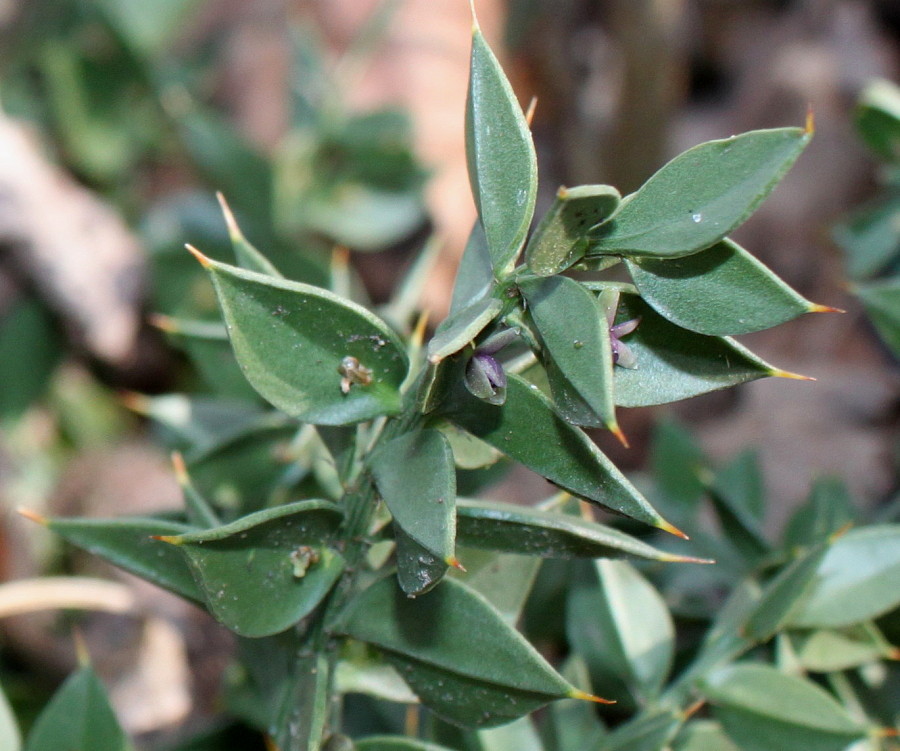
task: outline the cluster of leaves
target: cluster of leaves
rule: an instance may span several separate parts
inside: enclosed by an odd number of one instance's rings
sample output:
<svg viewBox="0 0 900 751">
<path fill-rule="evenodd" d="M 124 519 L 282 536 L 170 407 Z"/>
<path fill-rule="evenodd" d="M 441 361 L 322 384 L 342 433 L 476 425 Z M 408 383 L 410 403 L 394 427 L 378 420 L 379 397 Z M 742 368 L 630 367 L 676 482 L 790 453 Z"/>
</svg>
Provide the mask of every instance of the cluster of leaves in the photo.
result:
<svg viewBox="0 0 900 751">
<path fill-rule="evenodd" d="M 606 427 L 623 440 L 615 408 L 660 404 L 771 375 L 790 375 L 771 366 L 730 338 L 826 308 L 808 302 L 727 237 L 765 198 L 811 138 L 812 127 L 759 131 L 700 145 L 673 160 L 629 197 L 606 185 L 564 189 L 530 235 L 537 185 L 536 159 L 528 124 L 499 65 L 475 27 L 466 125 L 470 176 L 479 215 L 457 277 L 451 313 L 426 344 L 423 318 L 414 324 L 414 301 L 430 255 L 425 252 L 390 304 L 376 313 L 348 298 L 349 284 L 329 289 L 285 278 L 289 271 L 255 249 L 229 217 L 236 267 L 191 250 L 211 277 L 224 321 L 179 331 L 186 339 L 230 347 L 246 381 L 268 404 L 169 395 L 139 403 L 183 454 L 176 462 L 185 502 L 184 512 L 109 520 L 41 519 L 62 537 L 196 603 L 237 635 L 239 655 L 225 690 L 230 713 L 267 734 L 281 750 L 573 749 L 842 748 L 857 741 L 876 743 L 886 722 L 841 672 L 894 654 L 871 620 L 897 607 L 898 529 L 888 524 L 838 535 L 843 509 L 816 493 L 778 547 L 762 535 L 758 476 L 742 462 L 713 475 L 682 435 L 670 440 L 659 464 L 672 503 L 653 503 L 606 458 L 583 428 Z M 569 663 L 557 671 L 514 626 L 548 588 L 534 579 L 563 565 Z M 468 498 L 514 461 L 540 474 L 562 491 L 535 508 Z M 342 706 L 362 696 L 378 707 L 420 704 L 429 710 L 427 727 L 403 736 L 386 709 L 379 736 Z M 668 551 L 660 533 L 699 528 L 699 497 L 710 496 L 724 534 L 700 535 L 689 555 Z M 673 620 L 650 572 L 673 604 L 710 628 L 676 659 Z M 614 700 L 630 718 L 608 732 L 590 703 Z M 743 658 L 776 637 L 782 669 Z M 802 674 L 826 666 L 839 699 Z M 546 713 L 542 741 L 525 715 L 556 700 Z M 714 706 L 714 720 L 690 719 L 698 701 Z M 595 522 L 592 506 L 616 513 L 616 526 Z M 718 566 L 700 566 L 696 552 L 720 558 Z M 624 557 L 651 562 L 646 574 Z M 735 589 L 724 608 L 719 594 Z"/>
<path fill-rule="evenodd" d="M 426 174 L 413 156 L 410 120 L 400 109 L 350 113 L 341 99 L 348 74 L 332 73 L 314 30 L 298 25 L 290 30 L 291 55 L 286 95 L 289 106 L 289 126 L 277 145 L 267 153 L 242 135 L 216 101 L 215 71 L 221 60 L 215 38 L 187 47 L 178 40 L 203 5 L 197 0 L 169 0 L 145 6 L 111 0 L 38 0 L 23 7 L 0 65 L 4 113 L 35 125 L 45 137 L 58 162 L 112 202 L 139 227 L 139 239 L 148 252 L 150 269 L 149 306 L 166 317 L 159 324 L 174 331 L 172 345 L 183 347 L 201 377 L 193 388 L 245 399 L 252 393 L 235 370 L 214 365 L 215 340 L 200 338 L 195 320 L 217 319 L 215 302 L 202 273 L 182 252 L 185 236 L 229 259 L 230 244 L 212 191 L 223 191 L 247 232 L 264 243 L 269 257 L 290 277 L 327 285 L 332 274 L 327 254 L 335 243 L 361 251 L 378 251 L 401 241 L 426 222 L 421 188 Z M 37 295 L 25 290 L 0 318 L 0 373 L 5 385 L 0 398 L 0 418 L 16 418 L 42 395 L 66 350 L 52 310 Z M 354 71 L 387 20 L 387 5 L 341 61 L 338 71 Z"/>
<path fill-rule="evenodd" d="M 880 196 L 869 205 L 864 206 L 835 229 L 834 237 L 845 253 L 847 273 L 854 283 L 853 290 L 862 302 L 872 322 L 886 345 L 896 357 L 900 357 L 900 87 L 881 79 L 872 83 L 863 91 L 856 112 L 856 127 L 862 139 L 881 162 L 880 179 L 883 185 Z"/>
</svg>

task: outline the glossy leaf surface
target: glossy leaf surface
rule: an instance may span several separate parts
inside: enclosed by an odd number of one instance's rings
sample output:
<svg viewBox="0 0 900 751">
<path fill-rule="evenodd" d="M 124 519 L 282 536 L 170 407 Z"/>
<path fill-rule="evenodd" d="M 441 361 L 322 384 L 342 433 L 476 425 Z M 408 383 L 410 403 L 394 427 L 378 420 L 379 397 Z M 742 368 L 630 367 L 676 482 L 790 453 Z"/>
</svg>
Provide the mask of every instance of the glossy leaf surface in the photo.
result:
<svg viewBox="0 0 900 751">
<path fill-rule="evenodd" d="M 394 535 L 396 546 L 397 578 L 401 588 L 407 596 L 412 597 L 427 593 L 437 585 L 443 578 L 449 567 L 445 558 L 436 556 L 404 532 L 402 528 L 395 528 Z"/>
<path fill-rule="evenodd" d="M 448 579 L 426 596 L 410 600 L 389 577 L 376 582 L 352 601 L 337 627 L 338 631 L 382 649 L 424 704 L 446 719 L 468 726 L 486 727 L 504 723 L 523 715 L 554 699 L 571 695 L 575 691 L 484 599 L 459 582 Z"/>
<path fill-rule="evenodd" d="M 236 356 L 247 379 L 262 396 L 279 409 L 305 421 L 320 424 L 345 424 L 399 411 L 399 388 L 406 375 L 407 361 L 402 344 L 386 324 L 362 307 L 320 288 L 261 275 L 205 259 L 204 263 L 211 274 Z M 346 377 L 346 358 L 356 358 L 358 375 L 345 389 L 342 376 Z"/>
<path fill-rule="evenodd" d="M 619 192 L 610 185 L 587 185 L 573 188 L 560 188 L 553 203 L 535 229 L 525 248 L 525 262 L 531 272 L 540 276 L 552 276 L 565 270 L 581 259 L 588 246 L 587 230 L 606 219 L 615 211 L 621 199 Z"/>
<path fill-rule="evenodd" d="M 770 751 L 777 748 L 801 748 L 805 751 L 843 751 L 849 744 L 866 736 L 866 728 L 853 719 L 835 699 L 814 683 L 798 677 L 783 674 L 773 667 L 761 664 L 737 664 L 715 671 L 702 682 L 701 691 L 713 705 L 716 718 L 721 722 L 730 738 L 744 751 Z"/>
<path fill-rule="evenodd" d="M 491 297 L 484 297 L 476 300 L 444 320 L 438 327 L 433 338 L 429 342 L 427 352 L 429 359 L 436 362 L 462 349 L 474 339 L 496 316 L 500 312 L 502 305 L 499 299 Z"/>
<path fill-rule="evenodd" d="M 405 433 L 379 446 L 371 460 L 371 466 L 378 490 L 396 523 L 410 537 L 434 556 L 445 561 L 453 557 L 456 519 L 455 509 L 456 489 L 454 457 L 448 441 L 440 431 L 432 429 Z"/>
<path fill-rule="evenodd" d="M 56 693 L 35 722 L 25 746 L 25 751 L 82 751 L 87 748 L 93 751 L 130 751 L 132 746 L 120 726 L 109 701 L 106 690 L 91 667 L 84 666 L 70 676 Z"/>
<path fill-rule="evenodd" d="M 523 280 L 518 285 L 528 304 L 528 310 L 543 343 L 546 357 L 580 398 L 599 418 L 602 424 L 617 430 L 613 389 L 613 356 L 608 325 L 593 295 L 577 282 L 569 278 L 557 276 L 545 279 Z M 577 424 L 577 410 L 569 410 L 566 394 L 561 393 L 556 380 L 551 378 L 550 383 L 556 405 L 564 416 Z"/>
<path fill-rule="evenodd" d="M 706 336 L 685 330 L 667 321 L 635 295 L 621 295 L 617 322 L 640 318 L 640 325 L 625 340 L 637 360 L 635 369 L 616 367 L 614 371 L 616 404 L 626 407 L 647 406 L 675 401 L 772 375 L 776 370 L 730 338 Z"/>
<path fill-rule="evenodd" d="M 457 387 L 452 404 L 448 408 L 448 417 L 457 424 L 509 456 L 542 475 L 555 484 L 579 496 L 630 517 L 661 528 L 667 528 L 667 524 L 622 474 L 579 428 L 572 426 L 559 415 L 545 396 L 517 376 L 509 375 L 506 401 L 502 406 L 488 405 L 472 396 L 463 388 Z"/>
<path fill-rule="evenodd" d="M 686 257 L 671 259 L 642 258 L 626 259 L 627 268 L 643 299 L 666 319 L 684 328 L 703 334 L 720 336 L 745 334 L 773 327 L 814 309 L 812 304 L 797 293 L 759 261 L 734 242 L 725 239 L 711 247 Z"/>
<path fill-rule="evenodd" d="M 588 665 L 596 687 L 614 698 L 620 698 L 623 690 L 628 692 L 640 703 L 656 695 L 668 674 L 674 654 L 674 628 L 666 605 L 659 593 L 633 566 L 623 561 L 600 560 L 583 569 L 583 575 L 571 589 L 567 609 L 568 634 L 571 642 Z"/>
<path fill-rule="evenodd" d="M 282 632 L 312 611 L 329 591 L 343 571 L 344 563 L 339 554 L 325 547 L 342 520 L 342 515 L 332 503 L 312 500 L 298 502 L 250 514 L 230 524 L 210 530 L 166 538 L 186 556 L 213 615 L 225 625 L 242 636 L 258 637 Z"/>
<path fill-rule="evenodd" d="M 808 143 L 812 134 L 798 127 L 748 132 L 731 138 L 703 143 L 681 154 L 663 167 L 621 205 L 620 209 L 606 222 L 594 230 L 589 255 L 608 254 L 670 258 L 691 254 L 709 247 L 722 239 L 747 218 L 774 188 Z"/>
<path fill-rule="evenodd" d="M 790 624 L 797 627 L 818 628 L 833 628 L 851 625 L 876 617 L 891 610 L 900 603 L 900 587 L 896 586 L 900 578 L 900 525 L 881 525 L 850 530 L 833 543 L 818 567 L 815 582 L 808 597 L 796 613 L 791 614 Z"/>
<path fill-rule="evenodd" d="M 484 228 L 493 269 L 498 273 L 505 272 L 514 260 L 523 243 L 532 218 L 536 196 L 537 180 L 537 160 L 529 128 L 511 87 L 497 60 L 477 26 L 473 33 L 469 86 L 466 107 L 466 151 L 470 183 L 478 212 Z"/>
<path fill-rule="evenodd" d="M 655 548 L 617 529 L 575 516 L 543 511 L 516 504 L 478 500 L 458 499 L 457 504 L 457 536 L 461 545 L 511 553 L 519 553 L 546 558 L 588 558 L 633 556 L 652 560 L 677 561 L 679 556 Z"/>
<path fill-rule="evenodd" d="M 71 543 L 92 553 L 137 576 L 195 602 L 204 602 L 205 598 L 193 579 L 190 569 L 182 556 L 175 549 L 153 536 L 187 534 L 192 528 L 180 523 L 152 518 L 126 517 L 114 519 L 49 519 L 46 527 Z"/>
</svg>

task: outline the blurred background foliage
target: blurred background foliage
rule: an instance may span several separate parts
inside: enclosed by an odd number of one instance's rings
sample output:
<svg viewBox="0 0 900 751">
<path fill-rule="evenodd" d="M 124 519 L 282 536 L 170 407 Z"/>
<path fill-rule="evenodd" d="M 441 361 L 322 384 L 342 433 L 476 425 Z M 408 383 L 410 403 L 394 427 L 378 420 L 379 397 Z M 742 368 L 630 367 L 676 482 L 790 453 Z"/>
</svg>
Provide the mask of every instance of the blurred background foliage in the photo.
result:
<svg viewBox="0 0 900 751">
<path fill-rule="evenodd" d="M 218 424 L 205 396 L 231 399 L 227 419 L 257 420 L 260 405 L 231 360 L 208 280 L 182 247 L 188 241 L 216 259 L 232 261 L 231 243 L 215 193 L 221 190 L 248 239 L 285 275 L 380 303 L 433 231 L 434 277 L 423 298 L 408 303 L 403 327 L 418 306 L 441 318 L 448 305 L 449 283 L 474 215 L 465 175 L 461 128 L 471 22 L 467 3 L 454 0 L 268 0 L 246 4 L 235 0 L 5 0 L 0 12 L 0 581 L 60 573 L 111 575 L 112 570 L 62 547 L 11 515 L 18 505 L 54 514 L 110 515 L 177 505 L 181 496 L 164 451 L 178 447 L 179 401 L 150 401 L 134 394 L 190 393 L 192 410 L 209 409 L 206 425 Z M 782 528 L 813 479 L 827 470 L 841 476 L 854 505 L 880 509 L 897 491 L 897 262 L 900 239 L 896 148 L 871 135 L 878 110 L 898 105 L 889 83 L 900 72 L 900 12 L 890 0 L 563 0 L 480 1 L 481 26 L 505 54 L 507 68 L 522 101 L 539 98 L 534 122 L 545 205 L 561 184 L 609 182 L 627 192 L 687 145 L 752 128 L 801 123 L 808 105 L 816 112 L 817 136 L 795 170 L 737 237 L 806 297 L 849 309 L 843 318 L 817 316 L 747 338 L 766 358 L 819 379 L 818 385 L 761 382 L 700 400 L 672 414 L 690 423 L 700 448 L 683 439 L 670 444 L 693 456 L 659 464 L 660 410 L 631 410 L 622 423 L 634 447 L 627 453 L 597 437 L 616 461 L 636 471 L 653 459 L 657 479 L 677 501 L 668 511 L 677 523 L 704 487 L 676 468 L 707 453 L 715 465 L 756 444 L 770 513 L 758 516 L 760 540 Z M 45 611 L 0 619 L 0 680 L 25 727 L 75 662 L 70 632 L 77 622 L 129 732 L 164 738 L 174 725 L 212 715 L 230 640 L 196 611 L 117 573 L 142 599 L 141 613 L 163 614 L 176 628 L 149 648 L 144 621 L 132 613 L 74 616 Z M 745 570 L 737 562 L 709 573 L 710 581 L 659 584 L 685 620 L 710 618 L 725 578 Z M 551 646 L 565 643 L 565 624 L 541 617 L 569 574 L 546 564 L 524 621 L 530 636 Z M 491 488 L 492 496 L 529 502 L 547 494 L 543 483 L 518 473 Z M 191 469 L 202 483 L 201 462 L 222 465 L 246 456 L 235 433 Z M 259 452 L 283 445 L 285 426 L 269 425 L 267 442 L 252 441 Z M 472 471 L 472 490 L 498 478 L 503 467 Z M 153 676 L 134 667 L 153 660 L 168 685 L 150 690 Z M 247 476 L 245 485 L 258 488 L 274 478 Z"/>
</svg>

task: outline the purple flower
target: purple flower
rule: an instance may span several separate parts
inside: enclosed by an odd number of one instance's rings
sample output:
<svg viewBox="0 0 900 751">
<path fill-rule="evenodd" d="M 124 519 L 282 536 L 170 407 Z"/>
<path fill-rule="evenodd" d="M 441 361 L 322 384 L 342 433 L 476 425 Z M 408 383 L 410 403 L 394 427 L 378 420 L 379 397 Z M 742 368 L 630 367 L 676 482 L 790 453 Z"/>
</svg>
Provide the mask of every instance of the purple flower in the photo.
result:
<svg viewBox="0 0 900 751">
<path fill-rule="evenodd" d="M 465 384 L 470 393 L 482 400 L 495 405 L 501 405 L 505 402 L 507 381 L 506 375 L 501 363 L 493 356 L 518 336 L 518 331 L 514 329 L 505 329 L 489 337 L 480 345 L 476 348 L 466 367 Z"/>
<path fill-rule="evenodd" d="M 637 366 L 636 358 L 631 350 L 620 338 L 633 332 L 640 323 L 640 318 L 632 319 L 615 325 L 616 312 L 620 293 L 609 290 L 601 294 L 601 304 L 605 307 L 614 363 L 626 368 L 632 369 Z"/>
</svg>

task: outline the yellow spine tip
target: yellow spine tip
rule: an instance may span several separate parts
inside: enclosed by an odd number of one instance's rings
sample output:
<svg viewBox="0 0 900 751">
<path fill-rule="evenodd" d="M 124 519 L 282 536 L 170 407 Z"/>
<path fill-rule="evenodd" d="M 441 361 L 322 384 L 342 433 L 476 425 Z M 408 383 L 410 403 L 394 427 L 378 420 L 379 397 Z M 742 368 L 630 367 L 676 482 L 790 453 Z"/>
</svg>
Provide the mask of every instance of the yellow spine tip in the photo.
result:
<svg viewBox="0 0 900 751">
<path fill-rule="evenodd" d="M 527 109 L 525 113 L 525 119 L 528 126 L 530 128 L 532 124 L 538 101 L 537 96 L 533 96 L 530 101 Z"/>
<path fill-rule="evenodd" d="M 601 704 L 615 704 L 617 701 L 607 699 L 587 693 L 578 689 L 572 689 L 567 696 L 570 698 L 588 701 Z"/>
<path fill-rule="evenodd" d="M 656 525 L 659 529 L 679 537 L 686 540 L 690 540 L 689 536 L 667 521 L 660 519 Z"/>
<path fill-rule="evenodd" d="M 189 484 L 189 479 L 186 466 L 182 454 L 175 450 L 171 455 L 171 460 L 177 481 L 181 487 Z"/>
<path fill-rule="evenodd" d="M 412 342 L 415 346 L 420 347 L 424 341 L 427 326 L 430 315 L 430 311 L 424 309 L 420 314 L 417 320 L 412 336 Z"/>
<path fill-rule="evenodd" d="M 683 717 L 686 720 L 691 717 L 695 714 L 705 705 L 706 701 L 705 699 L 699 699 L 684 710 Z"/>
<path fill-rule="evenodd" d="M 816 381 L 817 379 L 813 377 L 800 374 L 794 373 L 779 369 L 772 369 L 769 373 L 770 376 L 805 381 Z"/>
<path fill-rule="evenodd" d="M 662 562 L 673 563 L 689 563 L 696 564 L 711 565 L 717 562 L 713 559 L 702 558 L 675 554 L 665 554 L 659 558 Z"/>
<path fill-rule="evenodd" d="M 212 264 L 211 260 L 207 257 L 201 252 L 193 246 L 189 244 L 186 244 L 185 247 L 198 261 L 204 268 L 209 268 Z"/>
<path fill-rule="evenodd" d="M 136 392 L 122 390 L 118 392 L 117 396 L 118 400 L 123 406 L 132 411 L 142 415 L 148 414 L 150 405 L 150 399 L 144 395 Z"/>
<path fill-rule="evenodd" d="M 23 517 L 44 526 L 48 526 L 48 519 L 42 515 L 27 508 L 21 507 L 17 509 L 17 513 Z"/>
<path fill-rule="evenodd" d="M 475 4 L 474 0 L 470 0 L 469 4 L 472 18 L 472 24 L 473 34 L 480 31 L 480 27 L 479 25 L 475 8 Z"/>
<path fill-rule="evenodd" d="M 166 333 L 174 333 L 178 331 L 178 327 L 174 319 L 167 315 L 159 313 L 150 313 L 147 319 L 150 325 Z"/>
<path fill-rule="evenodd" d="M 73 629 L 73 639 L 75 647 L 77 661 L 80 667 L 87 667 L 91 664 L 89 651 L 80 630 L 77 627 Z"/>
<path fill-rule="evenodd" d="M 170 544 L 174 545 L 178 545 L 182 544 L 180 539 L 178 536 L 166 535 L 150 535 L 151 539 L 161 541 Z"/>
<path fill-rule="evenodd" d="M 811 103 L 807 108 L 804 130 L 804 133 L 809 136 L 813 135 L 815 131 L 815 122 L 814 113 Z"/>
<path fill-rule="evenodd" d="M 232 242 L 240 241 L 244 239 L 238 224 L 224 196 L 221 192 L 217 192 L 216 196 L 223 214 L 228 230 Z M 192 249 L 188 245 L 188 250 Z"/>
<path fill-rule="evenodd" d="M 464 573 L 467 573 L 467 569 L 463 565 L 455 556 L 450 556 L 444 560 L 448 565 Z"/>
<path fill-rule="evenodd" d="M 847 533 L 851 529 L 854 527 L 854 523 L 851 521 L 847 522 L 830 535 L 828 538 L 829 543 L 832 544 Z"/>
<path fill-rule="evenodd" d="M 557 191 L 557 198 L 561 200 L 565 200 L 568 196 L 569 192 L 567 186 L 560 186 Z"/>
<path fill-rule="evenodd" d="M 811 304 L 809 308 L 809 312 L 814 313 L 847 313 L 844 309 L 824 305 L 816 304 Z"/>
<path fill-rule="evenodd" d="M 900 660 L 900 647 L 891 647 L 887 652 L 886 657 L 892 660 Z"/>
<path fill-rule="evenodd" d="M 630 445 L 624 433 L 616 422 L 608 426 L 608 428 L 624 448 L 629 449 Z"/>
</svg>

